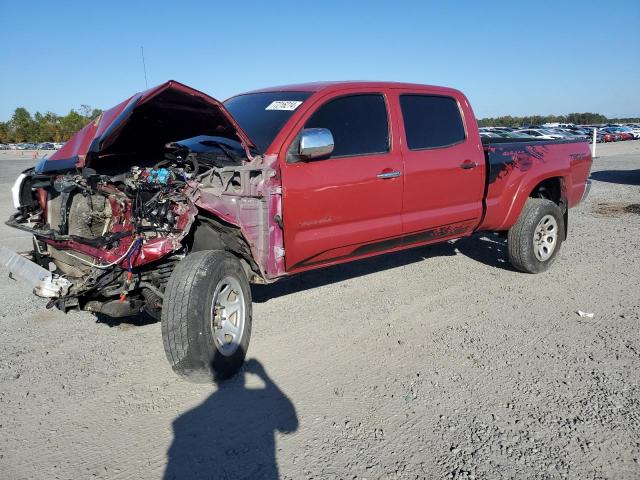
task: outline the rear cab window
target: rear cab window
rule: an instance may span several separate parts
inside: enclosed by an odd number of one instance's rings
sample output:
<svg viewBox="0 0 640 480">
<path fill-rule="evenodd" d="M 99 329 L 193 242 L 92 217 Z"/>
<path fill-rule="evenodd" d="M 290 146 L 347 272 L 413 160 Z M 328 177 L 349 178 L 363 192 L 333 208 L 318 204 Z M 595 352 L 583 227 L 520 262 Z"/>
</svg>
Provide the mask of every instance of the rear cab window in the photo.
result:
<svg viewBox="0 0 640 480">
<path fill-rule="evenodd" d="M 390 146 L 389 123 L 385 97 L 375 92 L 343 96 L 329 100 L 318 108 L 305 123 L 304 128 L 325 128 L 330 130 L 334 139 L 334 150 L 329 158 L 337 158 L 388 153 Z"/>
<path fill-rule="evenodd" d="M 423 94 L 400 94 L 400 103 L 404 124 L 407 145 L 410 150 L 418 150 L 440 148 L 456 145 L 464 141 L 466 137 L 464 125 L 458 102 L 453 97 Z"/>
</svg>

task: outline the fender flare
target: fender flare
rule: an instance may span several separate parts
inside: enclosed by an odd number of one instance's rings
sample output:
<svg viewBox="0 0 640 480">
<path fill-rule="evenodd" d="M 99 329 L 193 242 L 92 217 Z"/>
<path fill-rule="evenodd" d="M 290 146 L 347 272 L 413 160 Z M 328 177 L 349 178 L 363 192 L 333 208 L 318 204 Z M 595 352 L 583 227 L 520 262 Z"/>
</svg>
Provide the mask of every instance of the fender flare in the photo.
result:
<svg viewBox="0 0 640 480">
<path fill-rule="evenodd" d="M 561 174 L 558 171 L 558 174 L 552 174 L 541 177 L 537 177 L 521 184 L 513 200 L 503 223 L 499 229 L 507 230 L 513 226 L 519 217 L 524 205 L 531 194 L 541 183 L 556 178 L 560 180 L 560 206 L 563 212 L 565 219 L 565 227 L 568 227 L 568 214 L 567 191 L 567 186 L 569 179 L 567 174 Z"/>
</svg>

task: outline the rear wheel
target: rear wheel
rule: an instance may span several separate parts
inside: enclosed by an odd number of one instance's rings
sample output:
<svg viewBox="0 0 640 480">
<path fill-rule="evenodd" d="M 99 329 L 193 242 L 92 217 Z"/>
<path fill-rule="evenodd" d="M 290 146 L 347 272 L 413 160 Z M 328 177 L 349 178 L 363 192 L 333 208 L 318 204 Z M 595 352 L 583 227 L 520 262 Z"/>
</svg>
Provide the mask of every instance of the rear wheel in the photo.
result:
<svg viewBox="0 0 640 480">
<path fill-rule="evenodd" d="M 552 201 L 545 199 L 528 198 L 518 220 L 508 233 L 508 244 L 509 258 L 512 265 L 519 270 L 528 273 L 539 273 L 547 270 L 554 261 L 559 251 L 565 235 L 563 214 L 559 207 Z"/>
<path fill-rule="evenodd" d="M 252 309 L 249 283 L 238 259 L 230 253 L 221 251 L 202 251 L 193 253 L 178 263 L 169 280 L 165 292 L 161 318 L 163 342 L 168 360 L 176 373 L 192 382 L 204 383 L 227 378 L 236 373 L 243 364 L 251 335 Z"/>
</svg>

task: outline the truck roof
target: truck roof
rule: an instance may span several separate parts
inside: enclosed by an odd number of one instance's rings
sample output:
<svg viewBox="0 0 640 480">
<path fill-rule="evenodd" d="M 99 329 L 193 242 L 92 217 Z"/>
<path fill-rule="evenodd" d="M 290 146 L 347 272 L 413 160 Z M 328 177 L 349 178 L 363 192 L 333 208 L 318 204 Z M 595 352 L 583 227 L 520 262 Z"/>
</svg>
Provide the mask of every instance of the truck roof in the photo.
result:
<svg viewBox="0 0 640 480">
<path fill-rule="evenodd" d="M 407 89 L 427 89 L 431 92 L 439 92 L 445 94 L 460 93 L 458 90 L 446 87 L 402 82 L 378 81 L 321 81 L 315 82 L 276 86 L 253 90 L 248 92 L 243 92 L 243 94 L 251 93 L 272 92 L 297 91 L 306 91 L 311 92 L 330 91 L 346 89 L 369 88 L 384 88 Z"/>
</svg>

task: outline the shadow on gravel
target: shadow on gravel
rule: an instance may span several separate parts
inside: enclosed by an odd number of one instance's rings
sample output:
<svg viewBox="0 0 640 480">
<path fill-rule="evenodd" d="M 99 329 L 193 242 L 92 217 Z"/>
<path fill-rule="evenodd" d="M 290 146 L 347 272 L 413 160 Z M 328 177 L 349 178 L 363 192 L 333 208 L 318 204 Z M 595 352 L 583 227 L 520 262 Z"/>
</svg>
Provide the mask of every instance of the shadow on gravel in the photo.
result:
<svg viewBox="0 0 640 480">
<path fill-rule="evenodd" d="M 95 314 L 96 323 L 104 324 L 110 327 L 121 327 L 128 326 L 137 327 L 149 325 L 157 322 L 158 320 L 154 318 L 150 315 L 144 312 L 142 312 L 137 315 L 131 316 L 114 318 L 100 313 Z"/>
<path fill-rule="evenodd" d="M 401 252 L 386 254 L 362 260 L 299 274 L 268 285 L 252 285 L 252 301 L 259 303 L 266 302 L 271 299 L 326 285 L 395 268 L 426 260 L 430 258 L 460 254 L 491 267 L 514 271 L 508 260 L 506 237 L 493 233 L 482 233 L 449 242 L 419 247 Z M 428 265 L 425 265 L 425 275 L 429 274 Z"/>
<path fill-rule="evenodd" d="M 177 418 L 173 423 L 174 439 L 168 451 L 168 461 L 164 476 L 165 480 L 190 479 L 279 479 L 275 445 L 275 432 L 292 433 L 298 429 L 298 421 L 294 405 L 270 378 L 258 360 L 252 359 L 247 361 L 241 372 L 229 380 L 218 384 L 218 390 L 198 406 Z M 246 372 L 257 375 L 265 384 L 264 388 L 248 389 L 245 385 Z"/>
<path fill-rule="evenodd" d="M 633 170 L 606 170 L 594 172 L 591 173 L 590 178 L 598 181 L 612 183 L 627 185 L 640 185 L 640 169 Z"/>
<path fill-rule="evenodd" d="M 508 251 L 506 235 L 495 233 L 486 232 L 463 238 L 456 241 L 453 245 L 459 253 L 488 266 L 514 272 L 516 271 L 511 265 L 508 259 Z"/>
</svg>

